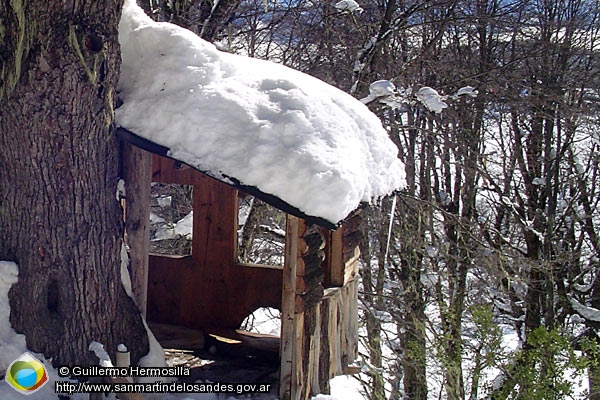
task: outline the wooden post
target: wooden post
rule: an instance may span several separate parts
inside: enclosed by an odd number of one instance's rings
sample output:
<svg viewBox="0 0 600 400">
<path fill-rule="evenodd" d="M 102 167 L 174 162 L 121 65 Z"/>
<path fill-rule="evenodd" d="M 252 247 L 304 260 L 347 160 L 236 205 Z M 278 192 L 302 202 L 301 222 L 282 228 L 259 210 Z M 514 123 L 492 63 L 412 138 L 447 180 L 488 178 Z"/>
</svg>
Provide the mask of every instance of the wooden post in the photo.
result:
<svg viewBox="0 0 600 400">
<path fill-rule="evenodd" d="M 130 378 L 124 377 L 112 377 L 109 376 L 105 377 L 91 377 L 89 380 L 90 383 L 95 383 L 99 384 L 103 382 L 114 384 L 118 384 L 122 385 L 131 383 Z M 120 399 L 127 400 L 144 400 L 143 394 L 135 393 L 119 393 L 118 396 Z M 90 365 L 99 365 L 99 354 L 94 350 L 90 352 Z M 89 400 L 102 400 L 104 397 L 104 393 L 89 393 Z M 108 366 L 112 367 L 113 365 L 110 359 L 108 361 Z"/>
<path fill-rule="evenodd" d="M 296 291 L 296 282 L 298 251 L 298 242 L 299 222 L 297 217 L 287 215 L 286 232 L 285 255 L 283 274 L 282 297 L 282 311 L 281 315 L 282 323 L 280 343 L 281 366 L 280 371 L 280 377 L 279 398 L 283 400 L 290 400 L 292 397 L 292 377 L 294 373 L 297 325 L 295 309 Z"/>
<path fill-rule="evenodd" d="M 120 368 L 129 368 L 131 363 L 130 360 L 130 353 L 125 345 L 121 344 L 119 344 L 116 355 L 116 366 Z M 133 378 L 131 377 L 127 377 L 126 380 L 131 383 L 133 382 Z"/>
<path fill-rule="evenodd" d="M 116 366 L 122 368 L 126 368 L 130 367 L 130 352 L 126 349 L 128 348 L 121 348 L 122 345 L 119 345 L 119 349 L 117 350 L 116 357 Z"/>
<path fill-rule="evenodd" d="M 136 304 L 144 317 L 146 317 L 148 274 L 149 232 L 150 188 L 152 173 L 152 159 L 149 153 L 129 143 L 124 142 L 122 151 L 123 163 L 123 178 L 125 182 L 126 199 L 125 226 L 130 257 L 130 267 L 132 290 Z"/>
<path fill-rule="evenodd" d="M 329 270 L 325 277 L 325 283 L 327 287 L 343 287 L 344 281 L 343 245 L 343 226 L 337 230 L 330 233 L 328 246 L 327 263 Z"/>
</svg>

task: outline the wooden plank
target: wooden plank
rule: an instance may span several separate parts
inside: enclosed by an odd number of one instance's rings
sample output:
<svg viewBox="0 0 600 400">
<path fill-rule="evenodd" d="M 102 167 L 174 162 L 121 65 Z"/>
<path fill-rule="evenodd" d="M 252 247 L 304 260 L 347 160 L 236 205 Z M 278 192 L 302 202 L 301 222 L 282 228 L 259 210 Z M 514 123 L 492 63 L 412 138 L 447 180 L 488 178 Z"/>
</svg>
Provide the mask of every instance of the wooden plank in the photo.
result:
<svg viewBox="0 0 600 400">
<path fill-rule="evenodd" d="M 354 256 L 355 248 L 358 247 L 362 238 L 362 233 L 357 231 L 350 233 L 344 235 L 343 240 L 343 257 L 344 261 L 348 261 L 350 259 Z"/>
<path fill-rule="evenodd" d="M 235 257 L 237 238 L 237 190 L 234 189 L 203 174 L 195 172 L 192 182 L 194 186 L 193 197 L 193 206 L 194 210 L 192 256 L 201 266 L 211 261 L 228 266 L 235 262 Z"/>
<path fill-rule="evenodd" d="M 152 168 L 152 159 L 150 153 L 124 142 L 122 151 L 123 163 L 123 178 L 125 182 L 126 199 L 125 228 L 129 249 L 132 290 L 135 302 L 143 316 L 146 317 L 147 307 L 148 267 L 149 239 L 150 188 Z"/>
<path fill-rule="evenodd" d="M 283 270 L 283 266 L 279 265 L 256 264 L 254 263 L 243 263 L 239 262 L 235 264 L 239 267 L 251 268 L 264 269 L 268 269 Z"/>
<path fill-rule="evenodd" d="M 341 332 L 342 330 L 340 326 L 341 321 L 342 303 L 342 292 L 341 288 L 332 288 L 327 290 L 328 304 L 328 309 L 327 324 L 329 343 L 330 364 L 329 371 L 329 378 L 342 374 L 343 370 L 341 361 L 342 351 L 342 347 L 341 343 L 344 339 Z"/>
<path fill-rule="evenodd" d="M 309 377 L 308 381 L 309 385 L 309 393 L 310 397 L 315 396 L 320 393 L 328 394 L 328 387 L 322 387 L 320 383 L 320 355 L 321 345 L 320 341 L 321 337 L 321 307 L 322 303 L 319 303 L 318 305 L 309 311 L 313 314 L 314 327 L 309 338 L 310 340 L 308 361 Z"/>
<path fill-rule="evenodd" d="M 326 242 L 321 229 L 315 225 L 306 225 L 305 231 L 299 241 L 303 240 L 308 246 L 299 256 L 298 266 L 302 265 L 304 270 L 302 274 L 297 272 L 298 280 L 302 285 L 297 284 L 296 293 L 302 295 L 301 302 L 299 300 L 296 305 L 296 311 L 300 312 L 304 309 L 312 308 L 322 300 L 323 292 L 323 287 L 322 283 L 325 275 L 322 266 L 326 254 L 323 250 Z"/>
<path fill-rule="evenodd" d="M 294 312 L 297 314 L 301 314 L 305 309 L 305 304 L 304 299 L 302 295 L 296 294 L 295 297 Z"/>
<path fill-rule="evenodd" d="M 294 361 L 297 323 L 296 322 L 295 304 L 296 290 L 296 272 L 298 253 L 299 221 L 297 217 L 287 215 L 286 233 L 285 254 L 282 282 L 282 301 L 281 316 L 282 320 L 281 335 L 281 348 L 280 353 L 281 357 L 279 398 L 285 400 L 292 400 L 292 375 L 294 372 Z"/>
<path fill-rule="evenodd" d="M 320 343 L 319 366 L 319 385 L 322 392 L 328 394 L 330 374 L 330 341 L 329 337 L 330 333 L 328 329 L 329 319 L 330 314 L 329 312 L 331 296 L 327 295 L 330 289 L 326 289 L 325 294 L 320 306 Z"/>
<path fill-rule="evenodd" d="M 307 290 L 307 286 L 304 276 L 297 276 L 296 279 L 296 293 L 303 293 Z"/>
<path fill-rule="evenodd" d="M 303 220 L 298 218 L 298 232 L 297 237 L 299 238 L 297 246 L 297 256 L 300 257 L 305 254 L 308 250 L 308 245 L 304 239 L 303 238 L 307 228 L 307 223 Z"/>
<path fill-rule="evenodd" d="M 243 319 L 258 307 L 268 307 L 281 308 L 282 277 L 283 271 L 279 269 L 264 268 L 250 268 L 234 264 L 229 281 L 212 280 L 208 276 L 209 284 L 202 282 L 202 269 L 191 256 L 177 258 L 159 255 L 151 255 L 149 272 L 148 315 L 152 321 L 179 325 L 191 328 L 202 328 L 214 326 L 237 328 Z M 240 286 L 247 286 L 247 290 L 240 290 Z M 207 269 L 206 275 L 211 273 L 212 269 Z"/>
<path fill-rule="evenodd" d="M 164 258 L 152 257 L 150 266 L 152 314 L 159 321 L 194 328 L 215 326 L 227 328 L 237 328 L 244 318 L 259 307 L 281 307 L 283 268 L 265 268 L 253 265 L 241 265 L 236 262 L 238 194 L 235 188 L 170 159 L 154 156 L 152 169 L 153 179 L 160 182 L 193 185 L 193 237 L 191 258 L 182 263 Z M 168 305 L 173 307 L 169 312 Z"/>
<path fill-rule="evenodd" d="M 344 273 L 343 250 L 343 234 L 344 228 L 342 227 L 331 233 L 330 232 L 327 249 L 327 259 L 325 279 L 324 283 L 326 287 L 341 287 L 344 283 Z"/>
<path fill-rule="evenodd" d="M 305 319 L 304 313 L 296 315 L 295 322 L 293 352 L 292 372 L 291 393 L 291 399 L 296 400 L 306 400 L 309 398 L 303 394 L 307 392 L 305 381 L 305 371 L 303 367 L 304 361 L 303 353 L 304 345 L 304 327 Z"/>
<path fill-rule="evenodd" d="M 153 154 L 152 157 L 152 181 L 157 182 L 171 184 L 176 184 L 189 185 L 193 180 L 195 175 L 199 173 L 199 172 L 186 165 L 171 159 Z"/>
<path fill-rule="evenodd" d="M 344 285 L 353 280 L 357 278 L 359 271 L 359 263 L 358 261 L 360 257 L 360 250 L 358 246 L 354 250 L 354 254 L 352 258 L 345 262 L 344 269 L 343 283 Z"/>
<path fill-rule="evenodd" d="M 306 310 L 302 313 L 303 319 L 303 327 L 302 331 L 303 335 L 299 340 L 299 349 L 302 353 L 301 362 L 298 362 L 299 371 L 298 376 L 302 385 L 299 388 L 300 392 L 297 397 L 301 399 L 308 399 L 321 392 L 318 380 L 319 360 L 319 339 L 320 335 L 319 328 L 319 322 L 320 306 L 318 305 Z"/>
<path fill-rule="evenodd" d="M 348 363 L 352 363 L 358 356 L 358 344 L 359 340 L 358 333 L 358 291 L 359 281 L 358 277 L 352 281 L 351 281 L 346 284 L 346 298 L 344 299 L 349 308 L 347 313 L 348 317 L 346 328 Z"/>
<path fill-rule="evenodd" d="M 191 327 L 186 324 L 186 316 L 182 314 L 181 309 L 182 302 L 187 301 L 188 292 L 187 285 L 189 281 L 189 276 L 194 267 L 191 256 L 174 258 L 160 255 L 149 255 L 148 288 L 147 319 L 151 321 L 176 325 Z"/>
<path fill-rule="evenodd" d="M 306 266 L 304 260 L 300 255 L 297 259 L 297 263 L 296 272 L 297 276 L 302 276 L 305 274 L 306 270 Z M 304 240 L 300 237 L 299 239 L 298 237 L 298 243 L 301 244 L 305 244 Z"/>
</svg>

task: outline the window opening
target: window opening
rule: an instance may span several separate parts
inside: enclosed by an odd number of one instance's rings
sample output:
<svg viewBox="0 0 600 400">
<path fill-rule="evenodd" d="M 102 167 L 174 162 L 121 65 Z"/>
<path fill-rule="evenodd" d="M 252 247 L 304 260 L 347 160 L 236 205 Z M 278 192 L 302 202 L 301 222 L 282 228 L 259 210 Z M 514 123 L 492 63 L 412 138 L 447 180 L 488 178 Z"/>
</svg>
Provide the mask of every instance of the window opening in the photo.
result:
<svg viewBox="0 0 600 400">
<path fill-rule="evenodd" d="M 178 256 L 186 256 L 191 254 L 192 244 L 193 206 L 193 185 L 187 185 L 158 183 L 154 182 L 151 186 L 150 215 L 150 253 Z"/>
<path fill-rule="evenodd" d="M 286 223 L 286 213 L 250 195 L 240 192 L 238 199 L 238 245 L 237 258 L 239 263 L 246 264 L 262 265 L 283 266 L 284 258 Z"/>
</svg>

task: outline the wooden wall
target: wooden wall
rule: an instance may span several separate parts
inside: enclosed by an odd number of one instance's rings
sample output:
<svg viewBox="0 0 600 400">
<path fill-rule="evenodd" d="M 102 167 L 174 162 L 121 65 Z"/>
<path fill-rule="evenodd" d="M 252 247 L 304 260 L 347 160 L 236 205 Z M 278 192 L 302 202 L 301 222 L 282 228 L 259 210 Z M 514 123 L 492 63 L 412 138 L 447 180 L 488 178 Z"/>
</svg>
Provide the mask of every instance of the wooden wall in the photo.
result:
<svg viewBox="0 0 600 400">
<path fill-rule="evenodd" d="M 148 278 L 148 319 L 154 322 L 174 324 L 192 328 L 220 327 L 237 329 L 244 319 L 258 307 L 269 307 L 280 308 L 282 284 L 282 270 L 275 268 L 261 268 L 244 266 L 236 264 L 237 225 L 237 209 L 238 205 L 237 190 L 223 183 L 169 159 L 154 156 L 152 179 L 157 182 L 193 185 L 193 240 L 191 256 L 179 257 L 150 255 Z"/>
<path fill-rule="evenodd" d="M 147 317 L 151 321 L 195 328 L 238 328 L 243 319 L 259 307 L 273 307 L 282 310 L 280 389 L 280 399 L 305 400 L 317 394 L 329 392 L 329 379 L 347 372 L 348 365 L 356 358 L 358 338 L 358 315 L 357 308 L 359 240 L 358 227 L 361 216 L 355 215 L 334 233 L 289 215 L 286 230 L 285 263 L 283 268 L 262 268 L 238 264 L 236 260 L 237 228 L 237 190 L 169 159 L 153 156 L 151 181 L 193 185 L 193 204 L 194 210 L 192 255 L 184 257 L 150 255 L 148 264 Z M 134 243 L 132 247 L 132 260 L 137 260 L 132 272 L 142 286 L 146 275 L 138 270 L 144 262 L 143 243 Z M 149 215 L 148 202 L 131 201 L 135 194 L 127 192 L 129 202 L 147 209 L 130 213 L 129 229 L 134 232 L 142 214 Z M 134 287 L 140 305 L 144 303 L 142 289 Z M 147 230 L 134 235 L 136 242 L 147 236 Z M 135 179 L 144 180 L 148 172 L 142 172 Z"/>
</svg>

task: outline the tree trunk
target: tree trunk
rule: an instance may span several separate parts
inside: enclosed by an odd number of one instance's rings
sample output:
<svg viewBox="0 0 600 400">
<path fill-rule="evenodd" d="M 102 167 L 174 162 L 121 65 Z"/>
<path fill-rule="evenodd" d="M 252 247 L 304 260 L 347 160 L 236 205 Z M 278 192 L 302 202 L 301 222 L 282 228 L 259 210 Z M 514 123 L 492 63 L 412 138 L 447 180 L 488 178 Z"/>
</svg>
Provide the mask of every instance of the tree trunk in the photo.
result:
<svg viewBox="0 0 600 400">
<path fill-rule="evenodd" d="M 385 276 L 383 253 L 374 249 L 367 231 L 362 234 L 363 239 L 360 244 L 360 249 L 364 264 L 361 273 L 364 291 L 363 300 L 365 304 L 364 314 L 365 318 L 367 333 L 366 341 L 369 361 L 374 368 L 370 369 L 368 373 L 370 380 L 366 396 L 371 400 L 385 400 L 385 381 L 383 373 L 383 362 L 382 343 L 381 339 L 382 331 L 381 321 L 374 314 L 373 310 L 383 310 L 383 284 Z M 367 226 L 372 227 L 371 220 L 381 221 L 381 216 L 375 209 L 371 208 L 362 213 L 366 219 L 363 229 L 367 228 Z M 376 271 L 372 261 L 375 256 L 379 262 Z"/>
<path fill-rule="evenodd" d="M 421 280 L 424 267 L 423 263 L 424 233 L 428 226 L 429 217 L 427 209 L 414 200 L 415 193 L 408 190 L 408 196 L 400 196 L 396 214 L 398 225 L 396 233 L 399 241 L 402 245 L 399 264 L 395 271 L 395 280 L 401 282 L 402 286 L 401 293 L 397 293 L 394 297 L 395 307 L 401 311 L 401 317 L 397 319 L 398 335 L 402 348 L 401 362 L 403 373 L 403 385 L 405 396 L 412 400 L 427 400 L 428 394 L 426 368 L 427 340 L 425 327 L 427 319 L 425 312 L 424 287 Z"/>
<path fill-rule="evenodd" d="M 118 344 L 124 343 L 131 351 L 134 363 L 148 350 L 148 341 L 139 312 L 123 288 L 120 275 L 120 258 L 123 232 L 122 211 L 115 195 L 119 174 L 119 144 L 114 134 L 113 109 L 120 61 L 117 28 L 121 10 L 121 1 L 100 0 L 75 2 L 33 2 L 1 0 L 0 6 L 0 53 L 4 58 L 0 71 L 0 258 L 14 260 L 19 265 L 19 281 L 10 289 L 11 324 L 16 331 L 26 335 L 28 348 L 52 358 L 54 364 L 88 364 L 88 347 L 91 341 L 100 341 L 113 357 Z"/>
</svg>

